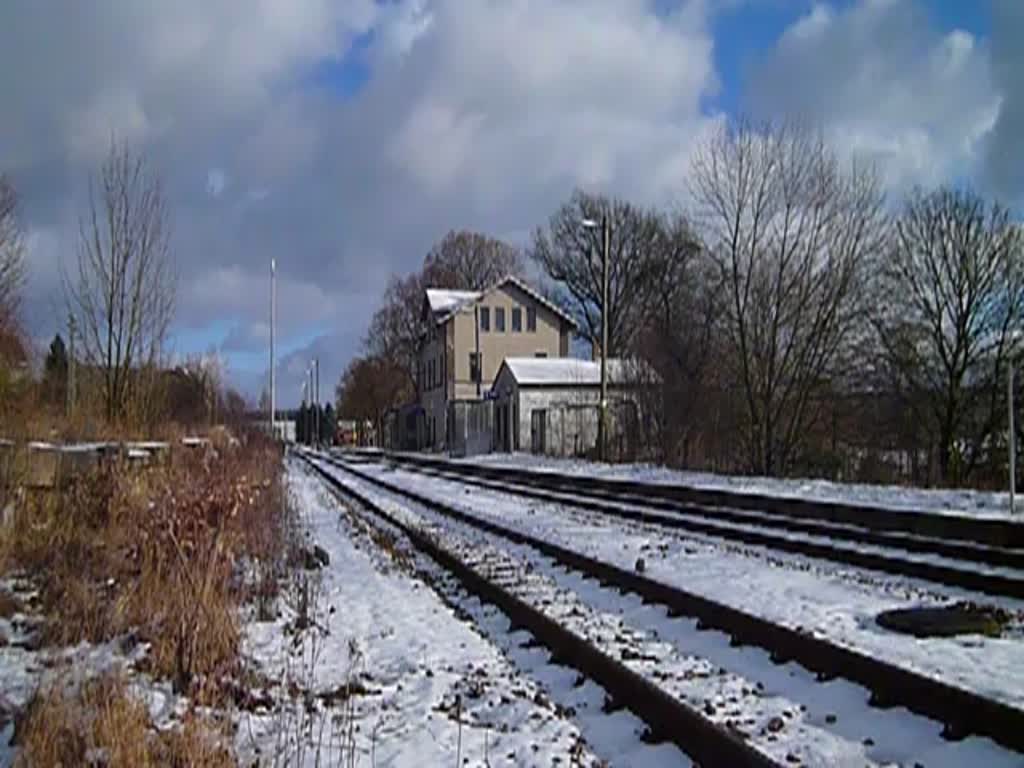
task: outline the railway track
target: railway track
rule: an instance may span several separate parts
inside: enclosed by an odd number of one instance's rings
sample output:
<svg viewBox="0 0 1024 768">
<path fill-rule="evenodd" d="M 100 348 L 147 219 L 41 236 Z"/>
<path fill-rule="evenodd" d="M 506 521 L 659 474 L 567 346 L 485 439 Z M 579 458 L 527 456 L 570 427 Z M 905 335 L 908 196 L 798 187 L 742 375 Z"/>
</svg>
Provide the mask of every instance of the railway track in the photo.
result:
<svg viewBox="0 0 1024 768">
<path fill-rule="evenodd" d="M 453 470 L 467 476 L 515 482 L 545 488 L 556 482 L 558 488 L 585 495 L 590 498 L 630 499 L 663 509 L 695 512 L 713 510 L 715 514 L 748 512 L 773 521 L 781 527 L 791 520 L 848 527 L 867 532 L 884 532 L 911 537 L 978 545 L 991 548 L 1024 551 L 1024 525 L 1005 520 L 949 515 L 921 510 L 903 511 L 860 505 L 733 491 L 706 489 L 676 484 L 664 484 L 559 473 L 548 471 L 460 462 L 409 453 L 377 452 L 366 456 L 382 456 L 399 463 Z"/>
<path fill-rule="evenodd" d="M 388 456 L 391 461 L 414 470 L 474 486 L 573 507 L 633 521 L 730 540 L 780 551 L 927 581 L 996 596 L 1024 599 L 1024 551 L 961 541 L 951 541 L 883 529 L 864 528 L 844 523 L 836 523 L 677 502 L 656 496 L 649 498 L 626 492 L 616 495 L 600 488 L 577 487 L 576 479 L 552 474 L 501 470 L 501 480 L 490 477 L 490 467 L 482 476 L 477 465 L 451 464 L 402 456 Z M 892 513 L 903 518 L 916 513 Z"/>
<path fill-rule="evenodd" d="M 811 635 L 766 620 L 696 594 L 649 579 L 641 575 L 489 521 L 482 520 L 431 497 L 392 484 L 331 457 L 323 457 L 328 463 L 365 483 L 415 503 L 439 515 L 538 552 L 564 568 L 623 592 L 637 594 L 644 602 L 666 606 L 670 615 L 696 618 L 698 630 L 717 630 L 729 636 L 733 646 L 754 646 L 764 650 L 777 665 L 793 661 L 825 683 L 839 678 L 865 688 L 870 693 L 869 706 L 879 708 L 904 707 L 916 714 L 942 724 L 943 737 L 953 741 L 972 735 L 983 736 L 1016 753 L 1024 753 L 1024 712 L 1000 702 Z M 331 475 L 320 467 L 322 475 Z"/>
<path fill-rule="evenodd" d="M 497 607 L 506 614 L 513 626 L 527 630 L 557 658 L 572 666 L 603 687 L 618 705 L 626 707 L 647 724 L 653 737 L 673 743 L 694 760 L 705 765 L 749 766 L 753 768 L 781 768 L 782 764 L 755 749 L 732 731 L 711 721 L 697 710 L 682 702 L 580 636 L 553 620 L 509 589 L 507 578 L 508 569 L 463 552 L 461 557 L 419 528 L 409 524 L 327 471 L 308 455 L 301 454 L 305 461 L 328 485 L 403 534 L 415 548 L 432 559 L 461 583 L 468 592 Z"/>
</svg>

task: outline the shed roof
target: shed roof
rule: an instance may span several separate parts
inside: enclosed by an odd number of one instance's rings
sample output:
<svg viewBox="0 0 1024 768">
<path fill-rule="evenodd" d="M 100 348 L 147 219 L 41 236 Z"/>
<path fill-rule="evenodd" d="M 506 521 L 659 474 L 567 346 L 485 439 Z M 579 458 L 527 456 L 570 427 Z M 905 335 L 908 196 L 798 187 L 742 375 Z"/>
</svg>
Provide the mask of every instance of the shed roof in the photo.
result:
<svg viewBox="0 0 1024 768">
<path fill-rule="evenodd" d="M 511 357 L 504 360 L 503 367 L 507 367 L 515 380 L 521 386 L 598 386 L 600 382 L 600 361 L 571 358 Z M 624 384 L 634 379 L 639 366 L 649 370 L 646 364 L 636 361 L 610 357 L 607 361 L 608 382 L 612 384 Z"/>
</svg>

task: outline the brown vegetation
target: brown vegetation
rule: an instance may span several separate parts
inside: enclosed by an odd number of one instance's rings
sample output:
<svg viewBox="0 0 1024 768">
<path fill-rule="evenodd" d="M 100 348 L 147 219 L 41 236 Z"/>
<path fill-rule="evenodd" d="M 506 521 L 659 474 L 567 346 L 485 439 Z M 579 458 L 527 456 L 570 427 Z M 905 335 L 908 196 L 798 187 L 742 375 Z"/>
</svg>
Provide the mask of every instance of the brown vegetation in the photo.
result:
<svg viewBox="0 0 1024 768">
<path fill-rule="evenodd" d="M 111 675 L 84 683 L 75 691 L 58 684 L 41 691 L 35 696 L 18 728 L 18 739 L 21 749 L 16 766 L 64 766 L 89 764 L 102 755 L 102 764 L 112 768 L 145 768 L 149 766 L 201 766 L 205 768 L 219 768 L 235 765 L 230 752 L 209 722 L 190 715 L 181 727 L 158 732 L 152 727 L 145 707 L 129 695 L 122 680 Z"/>
<path fill-rule="evenodd" d="M 265 592 L 274 585 L 250 583 L 245 574 L 274 572 L 263 565 L 281 561 L 281 518 L 280 457 L 276 446 L 255 435 L 236 448 L 223 445 L 210 451 L 178 452 L 168 466 L 132 473 L 104 470 L 74 482 L 58 495 L 33 499 L 16 511 L 9 534 L 0 548 L 0 565 L 21 570 L 38 580 L 46 619 L 43 641 L 69 645 L 84 640 L 97 642 L 128 633 L 151 645 L 145 662 L 153 675 L 172 680 L 177 690 L 207 701 L 217 700 L 223 680 L 235 671 L 239 642 L 238 605 L 256 591 Z"/>
</svg>

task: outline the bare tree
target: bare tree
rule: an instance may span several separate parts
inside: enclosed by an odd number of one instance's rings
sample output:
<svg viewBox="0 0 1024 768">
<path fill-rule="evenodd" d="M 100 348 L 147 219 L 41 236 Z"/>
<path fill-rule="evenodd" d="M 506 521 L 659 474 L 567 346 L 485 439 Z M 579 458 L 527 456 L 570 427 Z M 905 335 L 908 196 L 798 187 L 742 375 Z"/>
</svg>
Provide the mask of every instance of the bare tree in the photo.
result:
<svg viewBox="0 0 1024 768">
<path fill-rule="evenodd" d="M 879 271 L 875 327 L 881 367 L 893 374 L 895 391 L 906 394 L 905 401 L 931 435 L 938 450 L 939 473 L 945 482 L 959 482 L 969 477 L 984 459 L 990 439 L 1002 420 L 1007 362 L 1024 353 L 1024 238 L 1019 227 L 1010 220 L 1008 211 L 997 203 L 988 204 L 975 193 L 944 187 L 928 194 L 918 191 L 910 195 L 896 224 L 892 246 Z"/>
<path fill-rule="evenodd" d="M 386 359 L 394 370 L 402 372 L 408 387 L 404 388 L 418 396 L 417 366 L 421 340 L 425 329 L 422 315 L 425 288 L 480 290 L 491 287 L 503 277 L 523 274 L 522 256 L 517 249 L 499 240 L 477 233 L 465 231 L 451 231 L 434 246 L 425 258 L 421 269 L 404 277 L 392 276 L 387 286 L 380 306 L 372 318 L 363 345 L 368 357 Z"/>
<path fill-rule="evenodd" d="M 336 409 L 339 418 L 356 420 L 359 424 L 360 442 L 364 442 L 363 424 L 370 420 L 380 431 L 384 414 L 388 409 L 401 403 L 409 394 L 409 389 L 401 374 L 390 360 L 378 357 L 357 357 L 350 361 L 335 387 Z"/>
<path fill-rule="evenodd" d="M 602 235 L 600 229 L 584 228 L 580 223 L 585 219 L 600 220 L 607 215 L 611 226 L 609 257 L 608 356 L 620 355 L 631 346 L 641 326 L 651 291 L 659 279 L 665 264 L 674 262 L 679 255 L 674 251 L 691 247 L 688 239 L 670 237 L 671 228 L 663 215 L 655 211 L 641 209 L 626 201 L 590 195 L 578 190 L 552 216 L 546 229 L 541 227 L 534 233 L 531 256 L 548 278 L 567 294 L 572 311 L 580 325 L 582 335 L 594 344 L 599 344 L 601 338 L 602 290 Z"/>
<path fill-rule="evenodd" d="M 415 273 L 405 277 L 393 276 L 387 286 L 380 306 L 372 317 L 363 345 L 369 356 L 388 360 L 401 375 L 413 395 L 419 395 L 417 372 L 420 340 L 423 332 L 422 309 L 424 290 L 421 273 Z"/>
<path fill-rule="evenodd" d="M 525 270 L 522 255 L 518 249 L 502 241 L 477 232 L 452 230 L 434 246 L 425 258 L 423 268 L 423 280 L 426 287 L 448 288 L 470 290 L 482 290 L 491 286 L 507 275 L 521 276 Z"/>
<path fill-rule="evenodd" d="M 692 446 L 702 427 L 699 412 L 708 409 L 707 372 L 719 336 L 722 305 L 721 280 L 713 262 L 700 246 L 685 219 L 678 217 L 672 222 L 669 236 L 679 242 L 664 254 L 658 255 L 657 276 L 644 307 L 644 323 L 631 355 L 646 363 L 638 368 L 643 374 L 653 370 L 657 375 L 654 387 L 641 380 L 637 389 L 643 399 L 643 439 L 649 450 L 656 450 L 655 458 L 661 462 L 689 466 L 692 458 Z"/>
<path fill-rule="evenodd" d="M 885 233 L 882 193 L 872 171 L 855 166 L 846 171 L 820 136 L 797 126 L 725 125 L 698 150 L 693 167 L 692 191 L 705 243 L 720 272 L 727 295 L 725 316 L 731 358 L 745 398 L 746 424 L 743 433 L 749 469 L 768 474 L 789 470 L 803 434 L 815 417 L 816 396 L 841 370 L 845 352 L 862 327 L 867 262 L 880 249 Z"/>
<path fill-rule="evenodd" d="M 128 415 L 134 397 L 143 383 L 141 372 L 155 369 L 163 352 L 167 332 L 173 313 L 176 290 L 176 276 L 171 256 L 168 214 L 160 180 L 149 168 L 143 156 L 134 153 L 126 146 L 113 144 L 96 180 L 90 180 L 88 213 L 81 219 L 76 271 L 64 280 L 69 309 L 77 316 L 85 359 L 103 373 L 103 400 L 108 420 L 121 421 Z"/>
<path fill-rule="evenodd" d="M 18 219 L 18 200 L 16 191 L 13 185 L 5 175 L 0 175 L 0 331 L 13 332 L 20 306 L 21 294 L 25 278 L 24 255 L 24 245 L 21 228 Z"/>
</svg>

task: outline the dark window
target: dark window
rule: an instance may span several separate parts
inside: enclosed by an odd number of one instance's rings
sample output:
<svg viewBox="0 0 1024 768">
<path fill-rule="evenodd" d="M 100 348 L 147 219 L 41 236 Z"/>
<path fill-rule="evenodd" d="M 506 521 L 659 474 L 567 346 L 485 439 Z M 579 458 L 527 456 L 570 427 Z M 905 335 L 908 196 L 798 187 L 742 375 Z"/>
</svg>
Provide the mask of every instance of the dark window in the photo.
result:
<svg viewBox="0 0 1024 768">
<path fill-rule="evenodd" d="M 535 353 L 535 357 L 540 358 L 546 358 L 548 357 L 548 353 L 546 351 L 540 350 Z"/>
<path fill-rule="evenodd" d="M 479 320 L 481 332 L 490 332 L 490 311 L 489 307 L 481 307 L 479 310 Z"/>
<path fill-rule="evenodd" d="M 505 311 L 503 307 L 495 307 L 495 331 L 501 333 L 505 332 Z"/>
<path fill-rule="evenodd" d="M 472 382 L 482 381 L 481 374 L 481 353 L 471 352 L 469 354 L 470 378 Z"/>
<path fill-rule="evenodd" d="M 511 310 L 511 328 L 512 332 L 522 332 L 522 308 L 516 307 Z"/>
<path fill-rule="evenodd" d="M 527 307 L 527 331 L 532 333 L 536 331 L 536 307 Z"/>
</svg>

